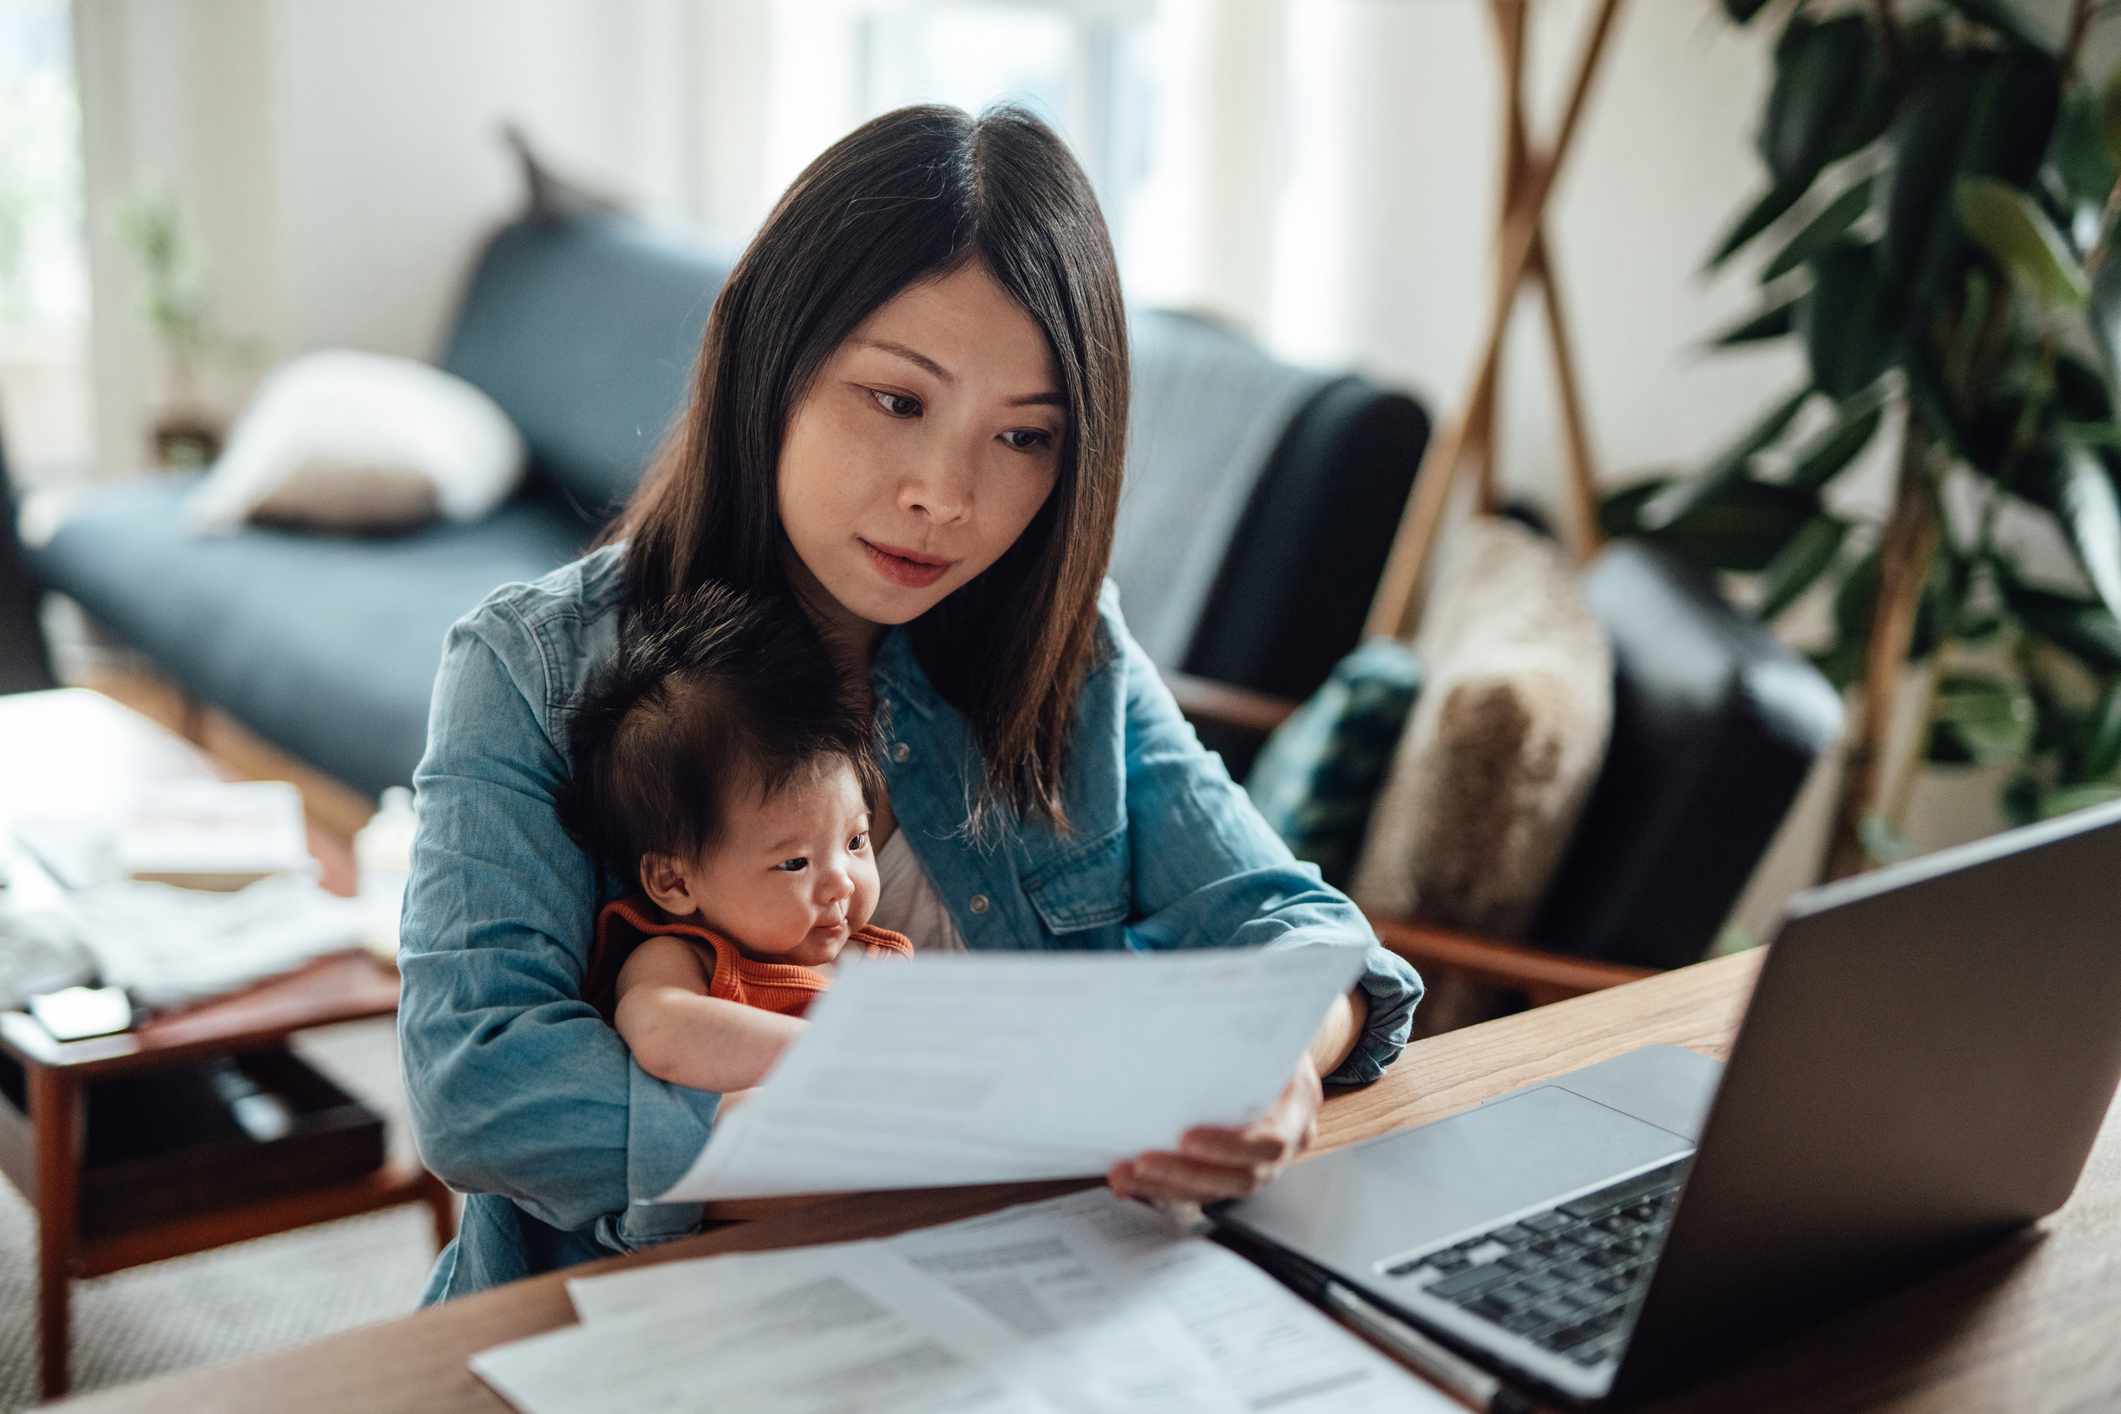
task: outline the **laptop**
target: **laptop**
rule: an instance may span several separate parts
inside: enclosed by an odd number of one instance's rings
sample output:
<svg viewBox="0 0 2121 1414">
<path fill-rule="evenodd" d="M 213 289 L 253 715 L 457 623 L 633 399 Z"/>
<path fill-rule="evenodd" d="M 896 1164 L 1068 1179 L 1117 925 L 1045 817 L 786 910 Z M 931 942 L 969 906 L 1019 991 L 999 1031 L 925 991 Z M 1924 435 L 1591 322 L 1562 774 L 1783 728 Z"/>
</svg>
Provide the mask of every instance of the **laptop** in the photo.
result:
<svg viewBox="0 0 2121 1414">
<path fill-rule="evenodd" d="M 1331 1276 L 1515 1382 L 1571 1404 L 1622 1402 L 1666 1389 L 1722 1361 L 2055 1211 L 2073 1190 L 2121 1078 L 2121 804 L 2078 813 L 1803 893 L 1789 903 L 1726 1065 L 1679 1047 L 1649 1046 L 1497 1098 L 1469 1112 L 1297 1164 L 1260 1195 L 1209 1210 L 1241 1246 Z"/>
</svg>

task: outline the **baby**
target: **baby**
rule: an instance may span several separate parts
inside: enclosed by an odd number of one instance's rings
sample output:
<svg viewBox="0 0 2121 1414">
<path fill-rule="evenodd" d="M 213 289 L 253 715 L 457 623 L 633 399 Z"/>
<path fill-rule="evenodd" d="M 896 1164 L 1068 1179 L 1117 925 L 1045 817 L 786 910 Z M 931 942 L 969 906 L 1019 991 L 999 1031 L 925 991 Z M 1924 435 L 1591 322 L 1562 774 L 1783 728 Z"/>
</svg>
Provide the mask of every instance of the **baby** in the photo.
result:
<svg viewBox="0 0 2121 1414">
<path fill-rule="evenodd" d="M 867 830 L 877 776 L 867 715 L 850 702 L 821 640 L 797 604 L 709 585 L 626 627 L 614 658 L 593 676 L 575 705 L 570 734 L 573 772 L 559 810 L 564 823 L 605 870 L 639 888 L 600 911 L 584 995 L 623 1036 L 641 1068 L 665 1081 L 728 1094 L 756 1085 L 803 1026 L 799 1018 L 828 983 L 830 966 L 850 942 L 870 954 L 912 954 L 905 936 L 868 925 L 878 894 L 878 873 Z"/>
</svg>

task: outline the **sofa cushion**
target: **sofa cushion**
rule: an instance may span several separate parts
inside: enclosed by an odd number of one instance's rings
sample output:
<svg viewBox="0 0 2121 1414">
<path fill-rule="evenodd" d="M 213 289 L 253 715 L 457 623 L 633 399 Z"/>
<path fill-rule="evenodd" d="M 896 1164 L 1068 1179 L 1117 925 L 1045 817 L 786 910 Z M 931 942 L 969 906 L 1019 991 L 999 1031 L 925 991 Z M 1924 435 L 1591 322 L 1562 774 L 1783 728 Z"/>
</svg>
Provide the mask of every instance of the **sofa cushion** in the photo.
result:
<svg viewBox="0 0 2121 1414">
<path fill-rule="evenodd" d="M 521 436 L 500 408 L 475 385 L 417 360 L 353 350 L 323 350 L 294 357 L 270 373 L 235 424 L 225 448 L 191 498 L 189 508 L 194 527 L 232 533 L 247 521 L 352 531 L 405 529 L 440 515 L 458 522 L 479 521 L 506 500 L 520 484 L 525 452 Z"/>
<path fill-rule="evenodd" d="M 713 301 L 729 271 L 728 261 L 655 234 L 652 229 L 623 215 L 532 216 L 504 226 L 485 247 L 469 282 L 442 359 L 444 369 L 477 385 L 507 413 L 529 445 L 531 474 L 563 493 L 585 524 L 601 525 L 625 501 L 688 395 L 690 376 Z"/>
<path fill-rule="evenodd" d="M 444 635 L 452 623 L 500 583 L 536 578 L 581 552 L 589 536 L 565 505 L 552 496 L 517 497 L 483 521 L 392 537 L 314 534 L 255 528 L 233 537 L 200 537 L 185 529 L 184 501 L 197 475 L 159 475 L 87 489 L 72 500 L 54 534 L 29 552 L 45 585 L 68 595 L 127 643 L 150 646 L 159 667 L 188 691 L 348 785 L 373 793 L 406 782 L 424 747 L 427 705 Z"/>
</svg>

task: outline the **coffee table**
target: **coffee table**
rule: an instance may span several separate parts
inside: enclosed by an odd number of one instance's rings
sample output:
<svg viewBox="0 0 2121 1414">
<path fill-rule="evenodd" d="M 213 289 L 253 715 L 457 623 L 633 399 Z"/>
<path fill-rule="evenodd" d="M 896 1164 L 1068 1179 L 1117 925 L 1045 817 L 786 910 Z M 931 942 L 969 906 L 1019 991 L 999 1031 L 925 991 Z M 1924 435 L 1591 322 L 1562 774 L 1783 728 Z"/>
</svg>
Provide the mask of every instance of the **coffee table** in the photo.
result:
<svg viewBox="0 0 2121 1414">
<path fill-rule="evenodd" d="M 394 1014 L 399 995 L 395 968 L 363 952 L 328 957 L 235 994 L 154 1016 L 124 1034 L 61 1043 L 23 1011 L 0 1011 L 0 1067 L 19 1067 L 23 1105 L 0 1092 L 0 1169 L 35 1206 L 38 1215 L 40 1358 L 44 1397 L 66 1393 L 70 1281 L 404 1203 L 423 1203 L 430 1209 L 438 1249 L 454 1235 L 454 1207 L 447 1187 L 415 1164 L 388 1161 L 368 1174 L 99 1233 L 84 1231 L 80 1203 L 89 1084 L 118 1075 L 138 1075 L 273 1048 L 305 1029 Z M 184 739 L 98 693 L 66 689 L 0 698 L 0 829 L 10 819 L 119 799 L 143 781 L 170 782 L 215 777 L 214 763 Z M 352 888 L 352 862 L 344 846 L 312 831 L 310 843 L 326 887 L 343 894 Z M 19 848 L 13 852 L 11 894 L 28 903 L 59 885 Z"/>
</svg>

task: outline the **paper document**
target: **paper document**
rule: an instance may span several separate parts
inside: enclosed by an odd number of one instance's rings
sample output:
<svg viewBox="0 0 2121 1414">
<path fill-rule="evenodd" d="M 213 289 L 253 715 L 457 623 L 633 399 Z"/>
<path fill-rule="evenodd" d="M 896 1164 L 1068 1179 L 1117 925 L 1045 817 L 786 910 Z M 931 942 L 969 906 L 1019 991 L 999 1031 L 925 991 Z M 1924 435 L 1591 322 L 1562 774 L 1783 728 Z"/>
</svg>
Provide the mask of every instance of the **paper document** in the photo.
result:
<svg viewBox="0 0 2121 1414">
<path fill-rule="evenodd" d="M 948 1295 L 923 1287 L 901 1290 L 900 1273 L 881 1253 L 834 1251 L 828 1259 L 750 1265 L 742 1278 L 696 1294 L 696 1299 L 564 1329 L 480 1352 L 469 1362 L 474 1373 L 525 1414 L 613 1414 L 617 1411 L 686 1411 L 711 1408 L 795 1414 L 842 1414 L 849 1410 L 974 1411 L 986 1414 L 1044 1414 L 1057 1408 L 1037 1387 L 1059 1385 L 1059 1376 L 1030 1377 L 1040 1353 L 1002 1340 L 978 1312 L 949 1308 L 940 1316 L 923 1304 Z"/>
<path fill-rule="evenodd" d="M 811 1011 L 809 1027 L 744 1106 L 716 1125 L 701 1155 L 659 1202 L 1047 1179 L 1099 1174 L 1119 1159 L 1174 1144 L 1194 1124 L 1243 1124 L 1263 1112 L 1283 1088 L 1334 997 L 1348 990 L 1362 973 L 1366 948 L 1351 942 L 1264 949 L 1206 949 L 1170 954 L 963 954 L 848 965 Z"/>
<path fill-rule="evenodd" d="M 1461 1407 L 1406 1372 L 1233 1253 L 1200 1237 L 1178 1232 L 1158 1212 L 1100 1189 L 882 1240 L 676 1262 L 567 1283 L 587 1337 L 572 1347 L 576 1359 L 604 1361 L 606 1408 L 639 1408 L 618 1357 L 630 1342 L 662 1330 L 691 1330 L 719 1322 L 715 1316 L 834 1281 L 882 1292 L 909 1330 L 935 1321 L 938 1344 L 991 1364 L 998 1398 L 1030 1399 L 1029 1407 L 1101 1414 L 1266 1410 L 1284 1414 L 1365 1414 L 1369 1411 L 1456 1411 Z M 754 1407 L 727 1400 L 714 1355 L 700 1356 L 694 1398 L 711 1407 Z M 521 1398 L 495 1384 L 528 1414 L 571 1414 L 576 1406 L 554 1400 L 549 1386 Z M 745 1394 L 764 1410 L 810 1406 L 772 1402 L 748 1385 Z"/>
</svg>

